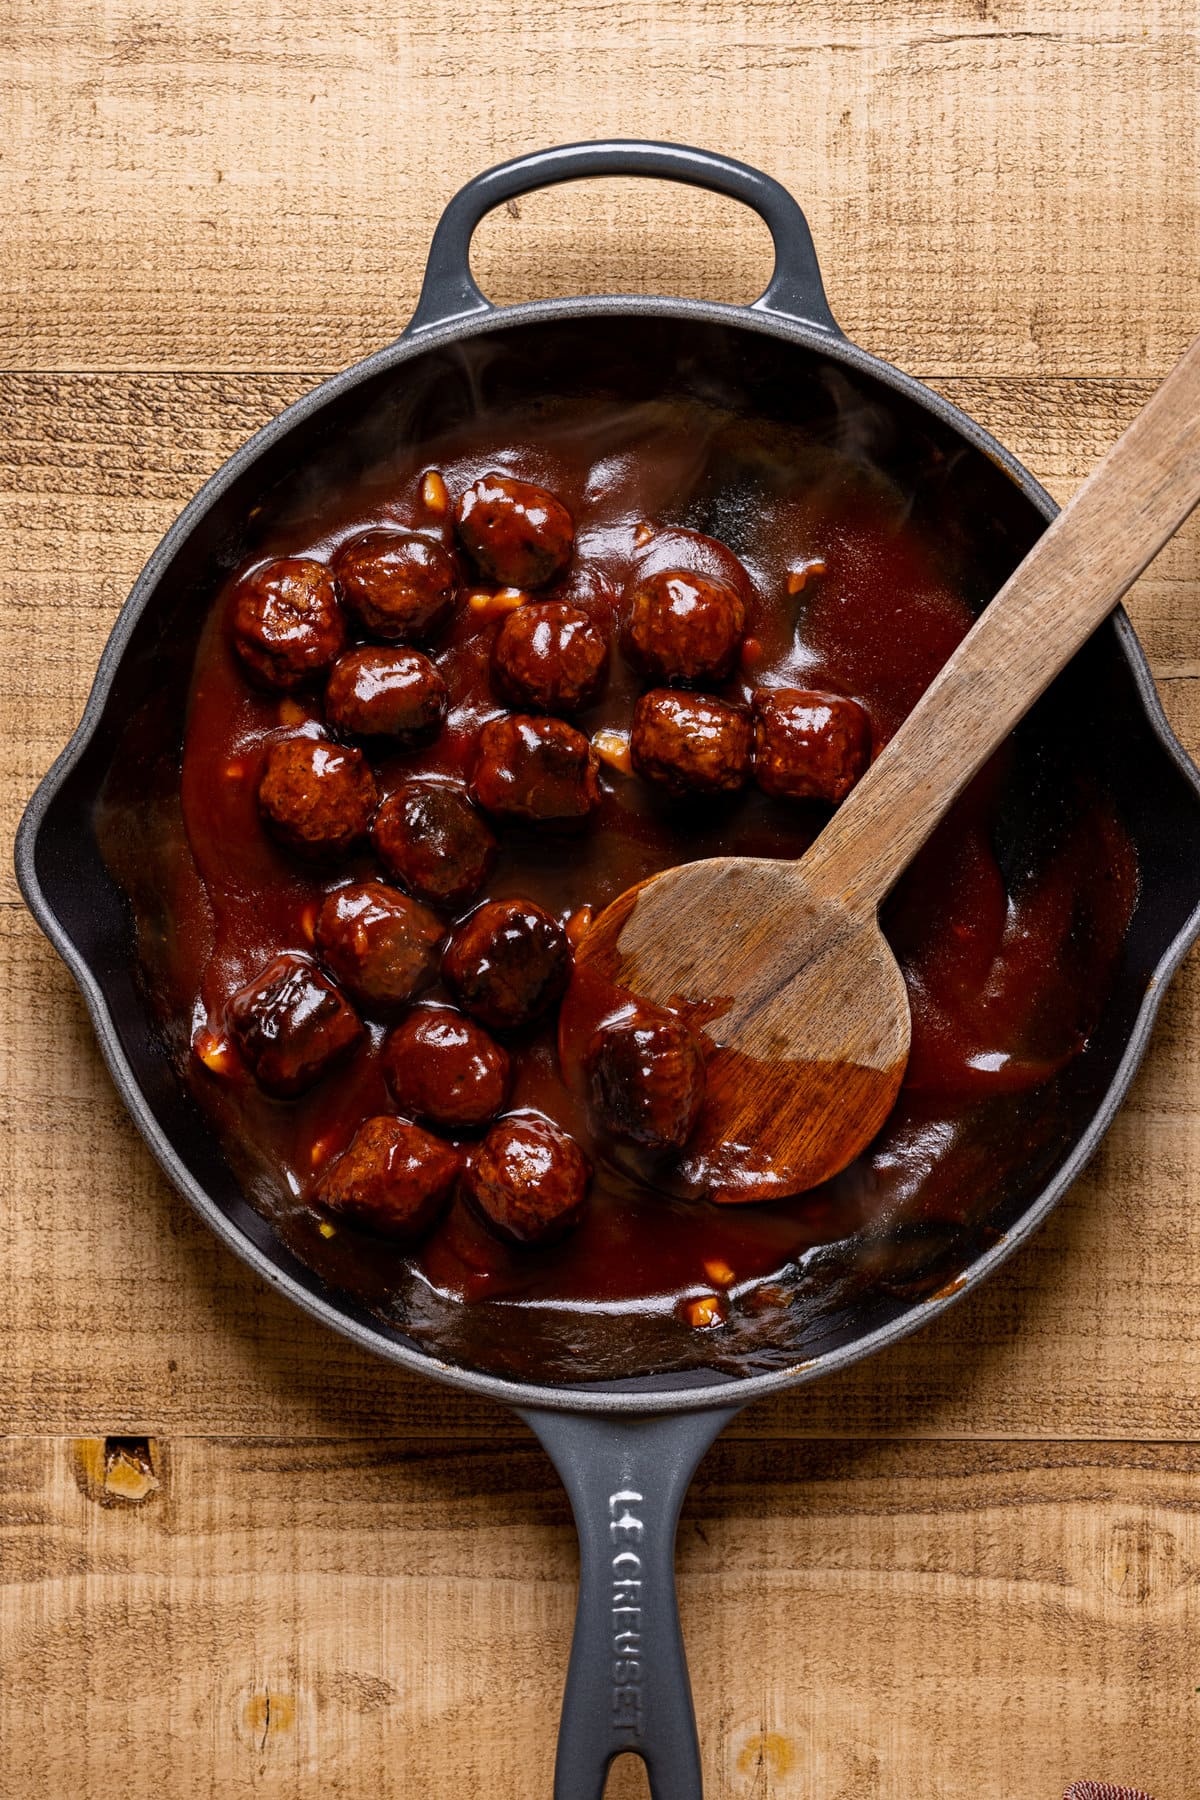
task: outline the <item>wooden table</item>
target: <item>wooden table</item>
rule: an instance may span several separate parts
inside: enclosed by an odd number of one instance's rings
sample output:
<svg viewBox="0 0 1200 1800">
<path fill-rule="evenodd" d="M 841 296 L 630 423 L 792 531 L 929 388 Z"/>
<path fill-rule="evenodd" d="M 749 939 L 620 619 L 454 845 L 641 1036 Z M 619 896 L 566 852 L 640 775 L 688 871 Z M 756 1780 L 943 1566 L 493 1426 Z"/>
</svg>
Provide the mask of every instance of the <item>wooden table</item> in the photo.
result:
<svg viewBox="0 0 1200 1800">
<path fill-rule="evenodd" d="M 583 0 L 521 9 L 498 0 L 16 1 L 3 26 L 1 534 L 3 804 L 6 830 L 78 717 L 100 648 L 136 570 L 187 496 L 245 435 L 317 379 L 396 334 L 411 309 L 432 224 L 457 184 L 496 158 L 583 135 L 663 135 L 731 150 L 784 179 L 809 210 L 833 305 L 848 332 L 965 405 L 1065 498 L 1200 324 L 1200 118 L 1193 0 L 911 0 Z M 291 1311 L 226 1255 L 161 1180 L 113 1094 L 73 988 L 4 874 L 0 900 L 3 1250 L 0 1260 L 0 1792 L 6 1800 L 368 1795 L 520 1799 L 549 1793 L 553 1730 L 572 1613 L 575 1554 L 565 1503 L 539 1450 L 511 1417 L 372 1363 Z M 745 1415 L 705 1462 L 680 1529 L 681 1591 L 712 1800 L 1056 1800 L 1067 1780 L 1088 1772 L 1187 1800 L 1200 1785 L 1200 965 L 1191 961 L 1169 995 L 1152 1053 L 1099 1157 L 1045 1231 L 982 1292 L 887 1357 Z M 622 287 L 750 299 L 770 264 L 764 230 L 730 203 L 652 185 L 613 183 L 533 197 L 490 218 L 477 240 L 476 271 L 496 300 Z M 1132 597 L 1131 609 L 1179 736 L 1200 751 L 1200 531 L 1172 544 Z M 622 1768 L 609 1792 L 644 1792 L 640 1771 Z"/>
</svg>

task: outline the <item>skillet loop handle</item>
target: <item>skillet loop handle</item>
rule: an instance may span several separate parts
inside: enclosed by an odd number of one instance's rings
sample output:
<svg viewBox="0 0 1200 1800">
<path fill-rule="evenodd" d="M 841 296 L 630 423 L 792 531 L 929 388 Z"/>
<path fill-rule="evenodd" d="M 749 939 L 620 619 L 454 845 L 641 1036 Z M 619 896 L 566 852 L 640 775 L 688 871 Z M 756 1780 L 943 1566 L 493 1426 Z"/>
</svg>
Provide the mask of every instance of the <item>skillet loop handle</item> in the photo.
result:
<svg viewBox="0 0 1200 1800">
<path fill-rule="evenodd" d="M 580 178 L 623 175 L 661 178 L 715 191 L 743 202 L 759 214 L 772 234 L 776 261 L 770 283 L 751 310 L 779 315 L 842 336 L 828 304 L 807 220 L 798 203 L 781 184 L 750 166 L 721 155 L 681 145 L 637 140 L 610 140 L 549 148 L 493 167 L 466 184 L 448 203 L 432 238 L 422 289 L 408 331 L 419 331 L 494 310 L 475 282 L 470 269 L 470 244 L 477 225 L 494 207 L 532 190 Z"/>
<path fill-rule="evenodd" d="M 554 1800 L 601 1800 L 611 1761 L 629 1751 L 645 1760 L 652 1800 L 703 1800 L 700 1755 L 675 1591 L 674 1551 L 679 1509 L 697 1464 L 718 1434 L 740 1408 L 732 1408 L 637 1419 L 526 1410 L 521 1413 L 549 1454 L 570 1496 L 580 1541 L 580 1577 L 576 1622 L 563 1700 L 555 1774 Z"/>
</svg>

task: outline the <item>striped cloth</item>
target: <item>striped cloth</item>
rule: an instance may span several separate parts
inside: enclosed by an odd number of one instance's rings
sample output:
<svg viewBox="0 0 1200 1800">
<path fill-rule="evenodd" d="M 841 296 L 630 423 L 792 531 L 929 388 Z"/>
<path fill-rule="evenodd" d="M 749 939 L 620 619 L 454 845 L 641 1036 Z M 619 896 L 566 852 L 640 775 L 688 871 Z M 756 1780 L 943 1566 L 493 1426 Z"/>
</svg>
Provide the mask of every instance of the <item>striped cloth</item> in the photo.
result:
<svg viewBox="0 0 1200 1800">
<path fill-rule="evenodd" d="M 1152 1800 L 1150 1796 L 1143 1791 L 1111 1784 L 1088 1781 L 1073 1783 L 1064 1793 L 1063 1800 Z"/>
</svg>

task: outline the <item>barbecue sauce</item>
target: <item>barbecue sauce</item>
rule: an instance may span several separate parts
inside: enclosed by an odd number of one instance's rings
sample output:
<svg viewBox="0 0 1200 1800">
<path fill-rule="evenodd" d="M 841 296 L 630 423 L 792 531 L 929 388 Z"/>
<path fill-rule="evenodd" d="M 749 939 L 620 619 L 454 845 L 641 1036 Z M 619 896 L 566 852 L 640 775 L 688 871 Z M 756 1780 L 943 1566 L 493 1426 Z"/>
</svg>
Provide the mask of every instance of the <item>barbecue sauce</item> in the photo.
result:
<svg viewBox="0 0 1200 1800">
<path fill-rule="evenodd" d="M 768 1367 L 794 1337 L 795 1314 L 828 1279 L 937 1286 L 955 1274 L 942 1255 L 914 1273 L 913 1235 L 978 1251 L 988 1203 L 1007 1178 L 1051 1154 L 1054 1083 L 1087 1046 L 1137 894 L 1135 852 L 1109 803 L 1068 751 L 1050 772 L 1061 791 L 1056 823 L 1019 870 L 1002 871 L 995 840 L 1016 753 L 1006 745 L 971 785 L 901 882 L 882 917 L 912 997 L 912 1053 L 897 1107 L 865 1156 L 825 1187 L 771 1204 L 724 1207 L 678 1197 L 610 1152 L 559 1071 L 554 1014 L 507 1038 L 514 1073 L 507 1110 L 536 1109 L 579 1140 L 595 1165 L 583 1221 L 562 1241 L 530 1251 L 498 1240 L 459 1197 L 421 1244 L 390 1246 L 339 1221 L 334 1236 L 313 1197 L 320 1176 L 369 1115 L 396 1111 L 382 1074 L 383 1021 L 368 1018 L 363 1047 L 297 1100 L 270 1098 L 228 1049 L 228 998 L 281 951 L 312 953 L 314 920 L 335 886 L 382 877 L 368 846 L 323 869 L 300 862 L 263 830 L 255 794 L 269 745 L 324 728 L 320 683 L 281 695 L 253 687 L 230 644 L 229 595 L 244 561 L 213 598 L 194 656 L 183 745 L 180 832 L 147 836 L 139 874 L 168 896 L 174 927 L 152 982 L 193 1051 L 180 1056 L 184 1077 L 250 1194 L 307 1262 L 445 1355 L 504 1371 L 586 1376 L 725 1359 L 726 1366 Z M 497 468 L 544 485 L 570 509 L 577 533 L 571 566 L 543 595 L 579 606 L 613 644 L 606 686 L 571 722 L 619 751 L 645 680 L 619 647 L 620 599 L 638 555 L 661 539 L 663 561 L 675 560 L 681 527 L 731 541 L 753 588 L 739 664 L 713 692 L 741 705 L 760 687 L 813 689 L 851 698 L 866 710 L 877 755 L 971 625 L 973 613 L 940 543 L 893 483 L 851 456 L 807 448 L 732 517 L 719 477 L 723 458 L 744 456 L 744 424 L 691 403 L 628 407 L 598 401 L 532 412 L 504 435 L 496 419 L 475 419 L 333 492 L 274 509 L 253 554 L 332 560 L 345 541 L 371 528 L 414 530 L 452 547 L 448 515 L 427 505 L 436 468 L 451 498 Z M 796 858 L 831 813 L 821 802 L 770 797 L 753 786 L 698 803 L 650 788 L 617 753 L 602 763 L 598 812 L 568 829 L 504 824 L 492 872 L 459 917 L 484 899 L 523 897 L 567 924 L 659 870 L 716 853 Z M 436 738 L 411 748 L 368 746 L 381 795 L 414 776 L 465 781 L 481 726 L 508 710 L 493 689 L 488 662 L 505 614 L 461 602 L 448 626 L 424 648 L 447 686 L 448 710 Z M 624 1320 L 652 1321 L 630 1354 Z"/>
</svg>

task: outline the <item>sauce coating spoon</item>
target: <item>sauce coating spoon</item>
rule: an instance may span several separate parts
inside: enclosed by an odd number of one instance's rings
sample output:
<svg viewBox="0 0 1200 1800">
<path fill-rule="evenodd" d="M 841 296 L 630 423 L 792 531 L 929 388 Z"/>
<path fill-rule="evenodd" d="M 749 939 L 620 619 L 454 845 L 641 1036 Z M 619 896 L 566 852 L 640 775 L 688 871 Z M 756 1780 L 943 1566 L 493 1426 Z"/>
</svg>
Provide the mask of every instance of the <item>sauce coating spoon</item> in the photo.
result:
<svg viewBox="0 0 1200 1800">
<path fill-rule="evenodd" d="M 577 975 L 566 1007 L 575 1017 L 565 1037 L 582 1044 L 581 1022 L 613 1013 L 628 996 L 677 1011 L 702 1030 L 709 1043 L 705 1108 L 678 1165 L 683 1187 L 723 1202 L 760 1200 L 803 1191 L 841 1171 L 875 1137 L 895 1102 L 905 1071 L 912 1032 L 905 982 L 877 921 L 879 906 L 961 791 L 1200 501 L 1200 337 L 986 608 L 897 732 L 800 860 L 718 857 L 665 870 L 617 898 L 593 923 L 577 949 Z"/>
</svg>

